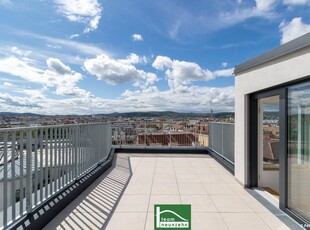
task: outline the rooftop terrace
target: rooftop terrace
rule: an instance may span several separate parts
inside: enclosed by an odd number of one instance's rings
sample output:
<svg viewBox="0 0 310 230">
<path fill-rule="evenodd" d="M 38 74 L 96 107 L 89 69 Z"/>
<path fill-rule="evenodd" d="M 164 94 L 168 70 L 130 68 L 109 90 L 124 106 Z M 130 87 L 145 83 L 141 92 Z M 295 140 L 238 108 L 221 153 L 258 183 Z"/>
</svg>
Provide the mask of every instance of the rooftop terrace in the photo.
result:
<svg viewBox="0 0 310 230">
<path fill-rule="evenodd" d="M 154 229 L 154 204 L 191 204 L 192 212 L 192 229 L 263 229 L 300 229 L 299 225 L 293 221 L 284 213 L 269 203 L 252 189 L 245 189 L 237 183 L 232 174 L 208 154 L 151 154 L 117 153 L 113 165 L 77 198 L 51 221 L 44 229 L 84 229 L 135 230 L 140 229 L 150 230 Z"/>
</svg>

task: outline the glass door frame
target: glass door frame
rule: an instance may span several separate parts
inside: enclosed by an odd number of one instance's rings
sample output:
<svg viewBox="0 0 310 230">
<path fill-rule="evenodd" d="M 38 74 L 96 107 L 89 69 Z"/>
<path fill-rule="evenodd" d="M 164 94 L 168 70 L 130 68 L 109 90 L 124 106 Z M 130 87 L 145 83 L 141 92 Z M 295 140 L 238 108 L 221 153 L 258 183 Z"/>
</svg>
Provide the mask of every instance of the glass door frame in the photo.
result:
<svg viewBox="0 0 310 230">
<path fill-rule="evenodd" d="M 280 129 L 279 152 L 279 193 L 280 197 L 279 204 L 280 209 L 285 210 L 287 207 L 287 90 L 285 87 L 276 89 L 260 92 L 249 95 L 249 102 L 248 106 L 249 110 L 249 116 L 248 131 L 249 135 L 248 156 L 248 166 L 247 171 L 249 176 L 248 179 L 248 185 L 251 187 L 258 187 L 258 153 L 259 155 L 258 148 L 258 110 L 258 100 L 264 98 L 274 96 L 279 96 L 279 123 Z"/>
</svg>

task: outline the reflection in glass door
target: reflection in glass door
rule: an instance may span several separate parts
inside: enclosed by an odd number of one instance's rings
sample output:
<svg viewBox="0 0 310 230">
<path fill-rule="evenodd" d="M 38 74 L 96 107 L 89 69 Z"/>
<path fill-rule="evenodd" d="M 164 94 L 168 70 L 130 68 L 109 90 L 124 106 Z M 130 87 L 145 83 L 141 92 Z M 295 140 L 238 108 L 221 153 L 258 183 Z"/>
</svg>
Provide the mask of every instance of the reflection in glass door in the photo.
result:
<svg viewBox="0 0 310 230">
<path fill-rule="evenodd" d="M 300 216 L 310 220 L 310 83 L 303 84 L 288 88 L 288 160 L 288 207 L 299 214 Z"/>
<path fill-rule="evenodd" d="M 274 195 L 278 200 L 279 198 L 279 146 L 280 131 L 279 122 L 279 104 L 280 98 L 277 94 L 277 96 L 266 97 L 258 100 L 258 186 L 264 189 Z"/>
</svg>

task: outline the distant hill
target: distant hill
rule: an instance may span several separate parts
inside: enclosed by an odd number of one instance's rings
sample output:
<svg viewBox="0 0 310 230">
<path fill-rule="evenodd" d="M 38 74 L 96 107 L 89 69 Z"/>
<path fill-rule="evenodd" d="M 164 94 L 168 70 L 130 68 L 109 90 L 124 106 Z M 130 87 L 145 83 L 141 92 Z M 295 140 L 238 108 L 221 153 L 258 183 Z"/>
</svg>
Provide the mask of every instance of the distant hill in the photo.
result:
<svg viewBox="0 0 310 230">
<path fill-rule="evenodd" d="M 120 113 L 100 114 L 96 114 L 99 115 L 109 117 L 120 117 L 118 116 L 130 118 L 139 117 L 150 117 L 148 118 L 154 117 L 161 118 L 159 117 L 180 118 L 184 117 L 201 118 L 206 118 L 211 117 L 211 114 L 212 113 L 182 113 L 170 111 L 152 111 L 148 112 L 134 112 Z M 0 116 L 16 116 L 14 117 L 23 116 L 44 116 L 46 115 L 31 113 L 20 113 L 4 112 L 0 112 Z M 213 113 L 212 115 L 215 119 L 216 118 L 234 117 L 234 112 L 221 112 L 219 113 Z M 89 115 L 54 115 L 57 116 L 87 116 L 91 116 Z"/>
<path fill-rule="evenodd" d="M 134 117 L 162 117 L 179 118 L 184 117 L 203 118 L 201 117 L 206 118 L 211 117 L 211 114 L 212 113 L 181 113 L 170 111 L 160 111 L 162 112 L 155 111 L 151 111 L 149 112 L 133 112 L 121 113 L 101 114 L 100 115 L 117 117 L 118 116 L 131 118 Z M 232 112 L 222 112 L 218 113 L 213 113 L 212 115 L 214 118 L 233 117 L 234 117 L 234 113 Z"/>
<path fill-rule="evenodd" d="M 23 113 L 7 112 L 0 112 L 0 116 L 46 116 L 44 115 L 32 113 Z"/>
</svg>

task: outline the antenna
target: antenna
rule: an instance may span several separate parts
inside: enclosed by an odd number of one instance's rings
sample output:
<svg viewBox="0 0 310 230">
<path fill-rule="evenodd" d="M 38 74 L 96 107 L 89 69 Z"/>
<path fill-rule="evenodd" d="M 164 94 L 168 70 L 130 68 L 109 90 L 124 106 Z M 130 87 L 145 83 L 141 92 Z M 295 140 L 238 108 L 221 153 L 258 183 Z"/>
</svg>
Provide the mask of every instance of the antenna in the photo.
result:
<svg viewBox="0 0 310 230">
<path fill-rule="evenodd" d="M 237 65 L 236 64 L 237 50 L 237 48 L 238 44 L 236 44 L 234 48 L 234 65 L 233 66 Z"/>
</svg>

